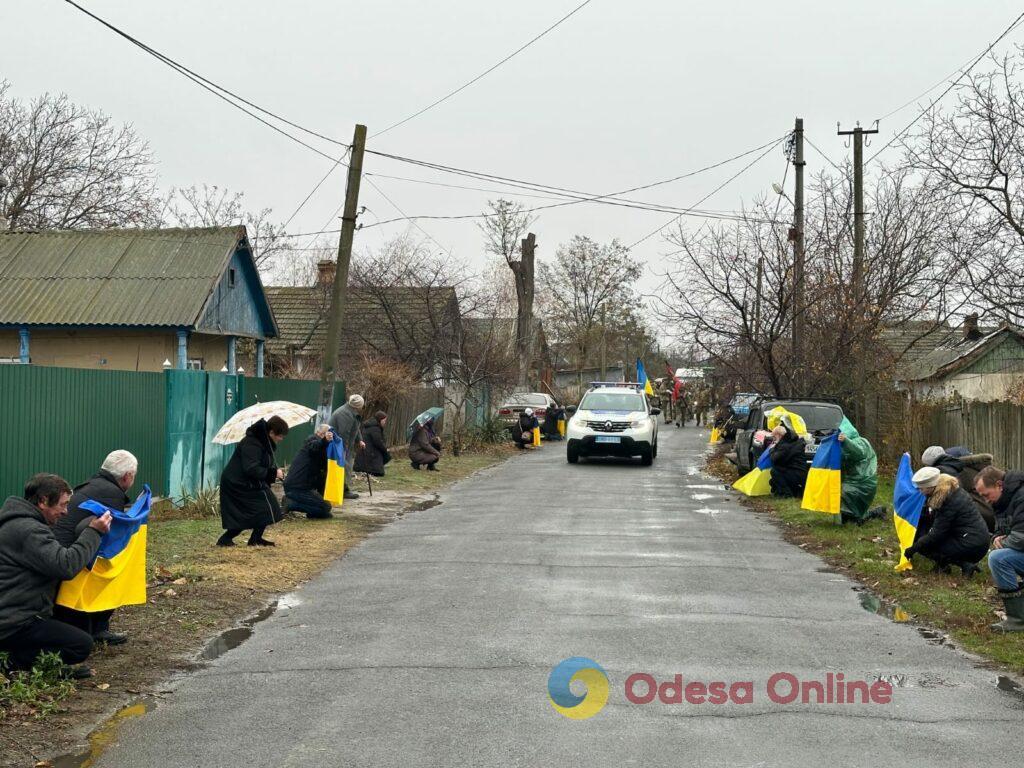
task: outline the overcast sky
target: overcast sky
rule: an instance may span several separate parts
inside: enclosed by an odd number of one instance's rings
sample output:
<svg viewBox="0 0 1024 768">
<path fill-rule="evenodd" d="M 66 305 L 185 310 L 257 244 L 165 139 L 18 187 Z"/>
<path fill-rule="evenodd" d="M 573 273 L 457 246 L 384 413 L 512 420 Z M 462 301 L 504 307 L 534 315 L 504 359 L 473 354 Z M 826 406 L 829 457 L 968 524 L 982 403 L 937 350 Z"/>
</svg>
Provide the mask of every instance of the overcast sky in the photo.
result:
<svg viewBox="0 0 1024 768">
<path fill-rule="evenodd" d="M 838 162 L 849 152 L 836 134 L 836 122 L 868 124 L 936 83 L 995 39 L 1022 9 L 1010 0 L 864 0 L 856 5 L 795 0 L 785 3 L 594 0 L 563 25 L 481 81 L 431 111 L 369 143 L 372 149 L 563 187 L 605 193 L 684 173 L 763 144 L 791 129 L 794 116 L 804 116 L 808 138 Z M 414 112 L 487 68 L 572 9 L 580 0 L 477 1 L 223 0 L 81 0 L 81 4 L 182 63 L 258 104 L 333 137 L 349 142 L 355 122 L 364 122 L 372 133 Z M 4 0 L 0 26 L 0 71 L 20 98 L 56 91 L 132 124 L 151 144 L 163 186 L 209 183 L 244 192 L 249 207 L 270 207 L 285 220 L 331 164 L 234 110 L 59 0 Z M 582 203 L 545 212 L 534 226 L 543 259 L 575 234 L 631 243 L 670 218 L 664 214 Z M 387 179 L 374 180 L 407 214 L 459 215 L 480 212 L 491 193 L 451 190 Z M 704 208 L 736 209 L 779 181 L 786 162 L 778 149 L 706 202 Z M 746 164 L 741 162 L 642 194 L 643 199 L 676 206 L 690 206 Z M 423 221 L 421 227 L 460 258 L 482 265 L 480 235 L 473 221 Z M 336 172 L 290 226 L 291 231 L 319 230 L 342 200 L 345 174 Z M 368 171 L 474 186 L 485 184 L 368 156 Z M 376 190 L 364 184 L 365 223 L 398 215 Z M 405 229 L 398 223 L 357 233 L 356 247 L 371 247 Z M 655 269 L 666 244 L 656 236 L 636 248 L 636 257 Z M 916 114 L 912 106 L 882 123 L 878 147 Z M 809 173 L 826 163 L 808 147 Z M 996 50 L 1007 50 L 1024 36 L 1018 29 Z"/>
</svg>

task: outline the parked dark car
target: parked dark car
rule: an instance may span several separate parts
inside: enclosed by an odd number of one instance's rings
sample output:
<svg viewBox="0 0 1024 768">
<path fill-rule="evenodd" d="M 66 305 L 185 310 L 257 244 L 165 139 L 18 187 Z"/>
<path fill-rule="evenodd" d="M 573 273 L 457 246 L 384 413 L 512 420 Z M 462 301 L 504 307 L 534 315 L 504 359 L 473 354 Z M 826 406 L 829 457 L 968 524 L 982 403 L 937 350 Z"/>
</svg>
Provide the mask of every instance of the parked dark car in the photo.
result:
<svg viewBox="0 0 1024 768">
<path fill-rule="evenodd" d="M 746 424 L 750 411 L 751 405 L 755 403 L 761 395 L 754 393 L 747 393 L 745 392 L 736 394 L 729 403 L 729 407 L 730 416 L 725 426 L 724 434 L 725 440 L 734 440 L 737 432 L 741 426 Z"/>
<path fill-rule="evenodd" d="M 750 471 L 756 463 L 763 449 L 762 437 L 767 428 L 767 413 L 780 405 L 804 419 L 808 431 L 815 441 L 808 444 L 805 453 L 808 464 L 812 463 L 814 454 L 823 438 L 838 427 L 844 416 L 842 408 L 837 404 L 824 401 L 773 399 L 761 399 L 752 403 L 746 420 L 736 432 L 735 445 L 735 454 L 728 455 L 742 474 Z"/>
</svg>

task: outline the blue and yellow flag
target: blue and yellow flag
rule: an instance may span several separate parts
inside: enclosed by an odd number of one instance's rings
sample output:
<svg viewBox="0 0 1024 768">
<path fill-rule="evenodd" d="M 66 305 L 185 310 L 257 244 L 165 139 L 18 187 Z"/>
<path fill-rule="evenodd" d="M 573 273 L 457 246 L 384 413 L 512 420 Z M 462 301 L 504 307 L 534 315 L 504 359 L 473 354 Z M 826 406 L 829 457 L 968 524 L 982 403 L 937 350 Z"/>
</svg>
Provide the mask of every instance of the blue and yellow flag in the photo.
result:
<svg viewBox="0 0 1024 768">
<path fill-rule="evenodd" d="M 152 495 L 149 486 L 145 485 L 143 491 L 128 511 L 110 509 L 92 500 L 86 500 L 80 506 L 97 517 L 109 511 L 113 518 L 110 531 L 102 536 L 101 545 L 93 562 L 72 579 L 61 584 L 56 601 L 58 605 L 89 613 L 115 609 L 127 605 L 146 603 L 146 559 L 147 525 Z"/>
<path fill-rule="evenodd" d="M 343 440 L 335 434 L 327 449 L 327 476 L 323 495 L 325 500 L 335 506 L 341 506 L 343 502 L 345 475 L 345 452 Z"/>
<path fill-rule="evenodd" d="M 838 431 L 823 440 L 819 446 L 808 474 L 801 506 L 804 509 L 836 515 L 840 514 L 841 487 L 842 446 L 838 439 Z"/>
<path fill-rule="evenodd" d="M 652 395 L 654 394 L 649 378 L 648 378 L 642 361 L 638 358 L 636 362 L 638 382 L 643 385 L 643 387 L 645 394 Z"/>
<path fill-rule="evenodd" d="M 761 454 L 755 468 L 735 482 L 732 487 L 748 496 L 762 496 L 771 494 L 770 484 L 772 464 L 770 449 L 765 449 Z"/>
<path fill-rule="evenodd" d="M 895 480 L 893 501 L 894 509 L 894 523 L 901 550 L 900 559 L 894 570 L 901 571 L 912 569 L 912 563 L 905 556 L 904 551 L 913 545 L 926 497 L 912 482 L 913 471 L 909 452 L 903 454 Z"/>
</svg>

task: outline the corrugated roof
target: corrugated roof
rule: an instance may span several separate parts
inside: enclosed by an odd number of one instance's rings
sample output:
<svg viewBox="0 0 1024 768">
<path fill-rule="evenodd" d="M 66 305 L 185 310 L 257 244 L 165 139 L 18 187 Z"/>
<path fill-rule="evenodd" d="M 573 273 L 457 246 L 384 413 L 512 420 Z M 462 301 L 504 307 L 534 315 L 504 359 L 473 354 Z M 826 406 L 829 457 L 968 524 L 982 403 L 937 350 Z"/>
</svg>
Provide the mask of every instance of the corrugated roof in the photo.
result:
<svg viewBox="0 0 1024 768">
<path fill-rule="evenodd" d="M 436 351 L 456 338 L 460 321 L 455 289 L 445 286 L 431 287 L 396 286 L 372 290 L 348 287 L 339 351 L 342 360 L 352 361 L 365 351 L 389 358 L 426 364 L 430 361 L 415 359 Z M 324 345 L 330 297 L 330 286 L 317 285 L 310 287 L 266 287 L 265 291 L 277 321 L 279 335 L 267 342 L 267 349 L 272 355 L 296 352 L 318 355 Z"/>
<path fill-rule="evenodd" d="M 240 226 L 216 228 L 184 229 L 0 232 L 0 324 L 61 325 L 172 326 L 189 327 L 195 325 L 211 292 L 216 286 L 246 229 Z"/>
<path fill-rule="evenodd" d="M 1007 325 L 1003 325 L 997 329 L 987 333 L 978 339 L 966 340 L 961 337 L 956 340 L 936 347 L 903 368 L 899 377 L 901 381 L 912 381 L 925 380 L 949 375 L 973 362 L 1007 334 L 1016 334 L 1022 336 L 1020 331 Z"/>
</svg>

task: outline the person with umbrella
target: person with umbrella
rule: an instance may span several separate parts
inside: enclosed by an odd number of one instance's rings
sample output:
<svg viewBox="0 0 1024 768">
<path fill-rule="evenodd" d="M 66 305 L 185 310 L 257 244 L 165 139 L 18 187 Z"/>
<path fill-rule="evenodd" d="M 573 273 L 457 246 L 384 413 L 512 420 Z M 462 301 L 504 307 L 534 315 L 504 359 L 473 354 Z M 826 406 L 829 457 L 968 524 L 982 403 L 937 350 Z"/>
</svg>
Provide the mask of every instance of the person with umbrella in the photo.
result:
<svg viewBox="0 0 1024 768">
<path fill-rule="evenodd" d="M 429 471 L 437 471 L 436 465 L 440 457 L 441 442 L 434 432 L 434 418 L 429 411 L 418 416 L 412 428 L 412 434 L 408 450 L 409 459 L 413 469 L 419 470 L 421 465 L 426 465 Z"/>
<path fill-rule="evenodd" d="M 270 486 L 283 478 L 283 471 L 275 465 L 275 446 L 282 441 L 289 431 L 289 423 L 275 414 L 268 419 L 260 419 L 249 427 L 221 475 L 220 488 L 220 509 L 224 533 L 217 541 L 217 546 L 233 546 L 235 537 L 244 530 L 252 529 L 248 546 L 274 546 L 273 542 L 264 539 L 263 534 L 267 526 L 279 522 L 283 516 L 280 506 Z"/>
</svg>

